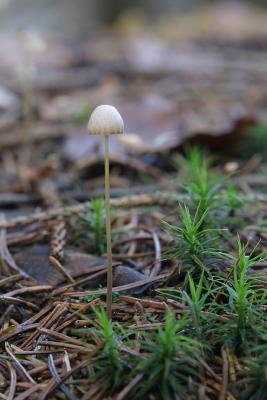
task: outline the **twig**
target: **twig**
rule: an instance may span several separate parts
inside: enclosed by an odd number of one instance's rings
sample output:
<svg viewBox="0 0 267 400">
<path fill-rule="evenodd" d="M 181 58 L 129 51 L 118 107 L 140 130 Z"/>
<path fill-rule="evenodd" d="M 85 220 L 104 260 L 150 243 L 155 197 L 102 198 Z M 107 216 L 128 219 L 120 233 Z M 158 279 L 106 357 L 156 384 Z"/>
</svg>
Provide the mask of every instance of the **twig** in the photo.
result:
<svg viewBox="0 0 267 400">
<path fill-rule="evenodd" d="M 87 367 L 89 364 L 92 358 L 96 355 L 100 348 L 100 346 L 97 346 L 86 359 L 74 366 L 72 370 L 65 373 L 61 378 L 61 382 L 65 381 L 67 379 L 73 374 L 83 368 Z M 58 384 L 55 379 L 56 378 L 52 378 L 48 384 L 41 393 L 39 397 L 39 400 L 45 400 L 49 394 L 50 394 L 57 388 Z"/>
<path fill-rule="evenodd" d="M 129 382 L 127 386 L 116 396 L 115 400 L 123 400 L 128 394 L 134 386 L 138 384 L 142 378 L 143 376 L 143 374 L 139 373 L 141 374 L 139 374 Z"/>
<path fill-rule="evenodd" d="M 153 229 L 152 233 L 155 249 L 155 262 L 150 274 L 150 277 L 153 277 L 159 274 L 161 267 L 161 246 L 159 238 L 155 231 Z"/>
<path fill-rule="evenodd" d="M 36 222 L 45 221 L 58 218 L 60 216 L 68 216 L 73 214 L 77 214 L 85 211 L 91 208 L 91 201 L 80 204 L 64 207 L 55 208 L 47 211 L 38 212 L 32 215 L 28 216 L 23 216 L 14 218 L 8 221 L 0 221 L 0 229 L 13 228 L 29 224 Z M 169 193 L 155 192 L 154 194 L 148 195 L 144 194 L 140 195 L 127 196 L 113 199 L 112 198 L 110 202 L 112 206 L 117 207 L 124 207 L 149 206 L 155 204 L 171 204 L 177 204 L 178 199 L 180 201 L 185 200 L 185 196 L 179 196 L 175 193 Z"/>
<path fill-rule="evenodd" d="M 3 295 L 4 296 L 0 296 L 0 303 L 11 304 L 24 306 L 25 308 L 29 308 L 33 310 L 34 311 L 39 311 L 39 307 L 32 303 L 28 301 L 25 301 L 21 299 L 15 298 L 11 296 Z"/>
<path fill-rule="evenodd" d="M 17 275 L 12 275 L 6 278 L 1 279 L 0 282 L 0 287 L 3 287 L 10 284 L 11 283 L 17 282 L 22 279 L 24 279 L 22 278 L 24 277 L 19 274 L 15 274 Z"/>
<path fill-rule="evenodd" d="M 13 309 L 13 305 L 9 305 L 4 311 L 1 316 L 0 319 L 0 327 L 2 326 L 8 317 L 8 316 L 11 312 Z"/>
<path fill-rule="evenodd" d="M 8 249 L 6 242 L 6 232 L 5 228 L 1 227 L 0 228 L 0 258 L 2 261 L 4 265 L 6 265 L 17 273 L 18 273 L 22 276 L 27 279 L 33 280 L 30 276 L 18 267 Z M 4 224 L 6 221 L 4 214 L 0 214 L 0 223 Z"/>
<path fill-rule="evenodd" d="M 64 315 L 66 309 L 64 304 L 60 305 L 56 305 L 52 311 L 44 318 L 40 324 L 37 324 L 37 326 L 42 327 L 50 328 L 53 324 L 54 322 L 58 320 L 60 316 Z M 22 345 L 24 349 L 31 345 L 35 339 L 37 339 L 40 334 L 40 332 L 36 330 L 36 331 L 31 334 Z"/>
<path fill-rule="evenodd" d="M 220 392 L 219 400 L 225 400 L 226 398 L 227 389 L 228 383 L 228 362 L 227 355 L 224 349 L 222 349 L 223 370 L 222 379 L 221 391 Z"/>
<path fill-rule="evenodd" d="M 155 309 L 164 310 L 166 309 L 165 303 L 151 300 L 139 299 L 134 297 L 122 295 L 120 297 L 120 301 L 121 300 L 127 303 L 134 304 L 138 301 L 139 302 L 141 303 L 143 307 L 147 307 Z"/>
<path fill-rule="evenodd" d="M 25 400 L 30 399 L 32 394 L 36 392 L 44 386 L 43 384 L 37 384 L 35 385 L 34 385 L 25 391 L 15 398 L 15 400 Z"/>
<path fill-rule="evenodd" d="M 72 284 L 66 285 L 63 287 L 58 288 L 54 290 L 51 294 L 51 296 L 54 296 L 59 295 L 65 292 L 67 289 L 72 288 L 76 286 L 79 286 L 85 283 L 88 283 L 89 281 L 99 277 L 99 276 L 106 275 L 106 266 L 103 267 L 102 266 L 100 271 L 93 274 L 88 277 L 78 280 L 74 283 Z M 116 265 L 118 265 L 117 263 Z M 114 267 L 114 264 L 113 265 Z"/>
<path fill-rule="evenodd" d="M 2 296 L 3 298 L 6 297 L 11 297 L 22 294 L 27 293 L 32 293 L 50 291 L 52 288 L 52 286 L 48 285 L 38 285 L 40 286 L 35 286 L 25 287 L 18 289 L 15 290 L 7 293 Z"/>
<path fill-rule="evenodd" d="M 63 275 L 70 284 L 75 284 L 75 280 L 73 278 L 69 273 L 55 257 L 51 256 L 50 255 L 49 260 L 53 267 L 55 267 L 56 270 Z"/>
<path fill-rule="evenodd" d="M 62 344 L 69 343 L 71 343 L 77 345 L 85 347 L 88 347 L 91 351 L 92 347 L 92 346 L 86 343 L 81 342 L 79 339 L 77 339 L 70 337 L 66 335 L 50 329 L 42 328 L 38 328 L 39 331 L 44 334 L 55 338 L 60 340 L 65 343 Z"/>
<path fill-rule="evenodd" d="M 15 364 L 17 368 L 21 373 L 21 375 L 25 378 L 30 382 L 34 384 L 36 384 L 36 383 L 32 377 L 30 376 L 26 370 L 19 361 L 14 355 L 11 350 L 11 348 L 8 342 L 6 342 L 5 345 L 5 349 L 6 351 L 12 359 Z"/>
<path fill-rule="evenodd" d="M 64 383 L 62 383 L 61 379 L 57 371 L 52 354 L 50 354 L 48 358 L 48 364 L 51 374 L 55 379 L 59 387 L 65 395 L 67 399 L 72 400 L 77 400 L 76 396 L 73 395 Z"/>
<path fill-rule="evenodd" d="M 15 331 L 12 332 L 1 337 L 0 338 L 0 344 L 5 342 L 11 338 L 15 336 L 28 331 L 31 330 L 35 329 L 38 325 L 39 324 L 30 324 L 32 325 L 21 326 L 23 325 L 18 326 Z"/>
<path fill-rule="evenodd" d="M 7 399 L 8 400 L 13 400 L 15 395 L 16 388 L 16 384 L 17 378 L 15 369 L 13 368 L 11 364 L 7 361 L 7 365 L 10 373 L 10 385 L 8 394 Z"/>
<path fill-rule="evenodd" d="M 50 346 L 61 347 L 66 348 L 73 349 L 80 352 L 84 352 L 86 353 L 91 351 L 93 349 L 90 349 L 87 345 L 87 347 L 84 345 L 80 346 L 75 344 L 59 342 L 55 341 L 46 340 L 42 340 L 38 342 L 38 345 L 43 346 Z"/>
<path fill-rule="evenodd" d="M 163 280 L 169 275 L 167 274 L 163 274 L 156 277 L 149 277 L 146 279 L 135 282 L 128 284 L 116 287 L 113 288 L 113 293 L 120 292 L 133 289 L 134 288 L 142 286 Z M 73 297 L 73 298 L 77 297 L 77 298 L 86 296 L 91 295 L 101 295 L 106 294 L 106 289 L 100 289 L 98 290 L 91 291 L 77 292 L 68 292 L 63 294 L 66 296 Z"/>
</svg>

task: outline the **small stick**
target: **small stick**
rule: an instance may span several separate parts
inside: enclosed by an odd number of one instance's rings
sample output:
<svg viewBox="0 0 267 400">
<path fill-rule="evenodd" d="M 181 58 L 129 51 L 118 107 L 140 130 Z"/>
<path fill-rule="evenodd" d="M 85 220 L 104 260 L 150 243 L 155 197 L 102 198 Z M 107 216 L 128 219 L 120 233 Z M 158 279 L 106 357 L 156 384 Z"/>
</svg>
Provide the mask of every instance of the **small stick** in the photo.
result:
<svg viewBox="0 0 267 400">
<path fill-rule="evenodd" d="M 70 284 L 75 284 L 75 281 L 69 273 L 62 265 L 54 256 L 50 256 L 49 259 L 49 260 L 53 267 L 55 267 L 56 270 L 63 275 Z"/>
<path fill-rule="evenodd" d="M 13 400 L 15 396 L 16 389 L 16 385 L 17 379 L 16 371 L 8 361 L 7 360 L 7 364 L 10 374 L 10 385 L 8 395 L 6 399 L 9 400 Z"/>
<path fill-rule="evenodd" d="M 82 203 L 69 206 L 52 208 L 51 210 L 36 212 L 34 214 L 15 217 L 9 220 L 0 221 L 0 229 L 16 228 L 22 226 L 31 224 L 37 222 L 45 222 L 51 220 L 56 219 L 60 216 L 64 216 L 66 217 L 84 212 L 91 208 L 91 202 L 89 201 Z M 110 204 L 114 207 L 120 208 L 124 207 L 131 208 L 129 207 L 150 206 L 155 204 L 176 205 L 178 201 L 182 202 L 186 200 L 186 196 L 170 192 L 160 192 L 156 191 L 152 194 L 145 194 L 126 196 L 111 199 Z"/>
<path fill-rule="evenodd" d="M 151 277 L 153 277 L 159 274 L 161 267 L 161 244 L 158 236 L 154 230 L 152 230 L 152 235 L 154 243 L 155 251 L 155 261 L 154 266 L 151 271 L 150 276 Z"/>
<path fill-rule="evenodd" d="M 8 342 L 5 342 L 5 349 L 6 351 L 9 355 L 17 368 L 17 369 L 21 374 L 23 377 L 24 378 L 25 378 L 30 382 L 33 384 L 36 384 L 35 380 L 29 375 L 27 371 L 20 362 L 14 355 L 11 350 L 11 348 Z"/>
<path fill-rule="evenodd" d="M 33 310 L 38 312 L 39 311 L 39 307 L 31 302 L 16 298 L 15 298 L 11 296 L 1 295 L 0 298 L 0 304 L 2 303 L 7 304 L 20 305 L 26 308 L 29 308 Z"/>
<path fill-rule="evenodd" d="M 55 379 L 60 388 L 68 400 L 77 400 L 76 396 L 73 395 L 65 384 L 61 382 L 61 379 L 57 371 L 54 361 L 53 355 L 51 353 L 48 358 L 48 364 L 51 374 Z"/>
<path fill-rule="evenodd" d="M 7 293 L 5 293 L 2 297 L 2 298 L 9 297 L 13 297 L 21 294 L 28 293 L 36 293 L 41 292 L 48 291 L 52 290 L 52 286 L 48 285 L 39 285 L 37 286 L 33 286 L 25 287 L 18 289 L 16 289 Z"/>
<path fill-rule="evenodd" d="M 16 282 L 23 279 L 23 277 L 19 274 L 14 274 L 16 275 L 12 275 L 8 277 L 4 278 L 0 280 L 0 287 L 4 287 L 4 286 L 9 284 L 12 283 Z"/>
<path fill-rule="evenodd" d="M 33 393 L 39 391 L 39 389 L 43 388 L 44 385 L 42 384 L 35 384 L 25 391 L 16 397 L 16 400 L 26 400 L 30 398 Z"/>
<path fill-rule="evenodd" d="M 222 350 L 223 369 L 223 376 L 220 393 L 219 400 L 225 400 L 226 398 L 228 382 L 228 372 L 229 374 L 228 367 L 228 361 L 226 352 L 223 348 Z"/>
<path fill-rule="evenodd" d="M 54 337 L 55 338 L 65 343 L 63 344 L 69 343 L 77 345 L 83 347 L 87 347 L 90 349 L 92 349 L 92 345 L 85 343 L 80 340 L 66 335 L 50 329 L 44 328 L 38 328 L 39 332 L 40 332 L 48 336 Z"/>
<path fill-rule="evenodd" d="M 167 274 L 163 274 L 153 277 L 149 277 L 139 281 L 124 285 L 115 287 L 113 289 L 114 292 L 120 292 L 128 290 L 157 282 L 164 280 L 170 276 Z M 107 289 L 99 289 L 95 290 L 92 290 L 80 292 L 64 292 L 64 295 L 69 297 L 72 298 L 77 298 L 89 295 L 103 295 L 107 293 Z"/>
<path fill-rule="evenodd" d="M 0 337 L 0 344 L 3 343 L 4 343 L 11 338 L 31 330 L 35 329 L 38 325 L 39 324 L 33 324 L 25 326 L 19 325 L 16 329 L 16 330 L 12 332 L 7 334 Z"/>
<path fill-rule="evenodd" d="M 92 358 L 96 355 L 99 350 L 100 350 L 101 346 L 96 346 L 94 350 L 92 350 L 91 354 L 82 361 L 75 365 L 72 370 L 67 372 L 62 376 L 61 377 L 61 382 L 63 382 L 68 379 L 71 375 L 80 370 L 83 368 L 88 367 Z M 39 400 L 45 400 L 48 396 L 52 394 L 52 393 L 58 386 L 58 384 L 54 377 L 53 377 L 44 388 L 42 391 L 39 396 Z"/>
<path fill-rule="evenodd" d="M 122 400 L 126 397 L 133 387 L 137 385 L 143 377 L 143 374 L 141 373 L 137 375 L 127 384 L 127 386 L 117 395 L 116 400 Z"/>
</svg>

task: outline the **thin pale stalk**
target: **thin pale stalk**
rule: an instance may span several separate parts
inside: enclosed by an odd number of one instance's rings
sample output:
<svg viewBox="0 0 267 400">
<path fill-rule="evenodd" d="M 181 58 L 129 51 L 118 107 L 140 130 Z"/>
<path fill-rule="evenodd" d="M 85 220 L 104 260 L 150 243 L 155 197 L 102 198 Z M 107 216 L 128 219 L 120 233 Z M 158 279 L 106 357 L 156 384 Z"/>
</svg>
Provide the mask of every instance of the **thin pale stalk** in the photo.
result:
<svg viewBox="0 0 267 400">
<path fill-rule="evenodd" d="M 107 268 L 107 299 L 106 297 L 107 305 L 107 315 L 110 320 L 112 319 L 112 261 L 111 238 L 111 234 L 110 211 L 110 189 L 109 166 L 109 136 L 106 134 L 104 138 L 105 142 L 105 199 L 106 221 L 106 234 L 107 256 L 108 263 Z"/>
</svg>

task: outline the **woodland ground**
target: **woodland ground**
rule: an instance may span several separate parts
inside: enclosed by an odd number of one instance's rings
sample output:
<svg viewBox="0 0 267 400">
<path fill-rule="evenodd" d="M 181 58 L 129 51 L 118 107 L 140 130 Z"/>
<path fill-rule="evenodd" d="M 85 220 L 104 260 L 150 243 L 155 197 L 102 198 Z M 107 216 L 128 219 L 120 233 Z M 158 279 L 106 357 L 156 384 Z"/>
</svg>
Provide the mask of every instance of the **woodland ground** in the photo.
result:
<svg viewBox="0 0 267 400">
<path fill-rule="evenodd" d="M 157 36 L 143 32 L 123 38 L 116 32 L 73 48 L 52 42 L 30 62 L 22 58 L 20 72 L 10 71 L 12 58 L 9 50 L 0 68 L 0 138 L 1 152 L 0 175 L 0 257 L 0 399 L 80 399 L 265 399 L 267 391 L 266 277 L 267 209 L 267 181 L 266 70 L 267 66 L 265 32 L 251 27 L 243 33 L 243 40 L 238 39 L 233 30 L 225 40 L 191 37 L 177 42 L 172 31 L 158 27 Z M 105 314 L 106 273 L 105 242 L 105 216 L 103 204 L 103 145 L 101 139 L 86 135 L 86 124 L 93 106 L 109 102 L 118 107 L 125 121 L 126 133 L 119 138 L 112 135 L 111 147 L 112 238 L 114 273 L 113 319 L 111 325 Z"/>
</svg>

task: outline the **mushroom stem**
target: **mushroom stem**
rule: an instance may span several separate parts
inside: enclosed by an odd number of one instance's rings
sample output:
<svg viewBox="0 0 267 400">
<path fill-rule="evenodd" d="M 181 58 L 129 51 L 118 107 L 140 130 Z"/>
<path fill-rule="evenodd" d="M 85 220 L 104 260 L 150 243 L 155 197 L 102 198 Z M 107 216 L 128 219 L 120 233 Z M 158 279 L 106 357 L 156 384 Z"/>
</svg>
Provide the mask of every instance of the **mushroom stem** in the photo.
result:
<svg viewBox="0 0 267 400">
<path fill-rule="evenodd" d="M 105 200 L 106 222 L 106 235 L 107 257 L 108 262 L 107 269 L 107 295 L 106 299 L 107 309 L 107 315 L 110 320 L 112 319 L 112 261 L 111 238 L 111 234 L 110 211 L 110 188 L 109 165 L 109 135 L 104 135 L 105 151 Z"/>
</svg>

